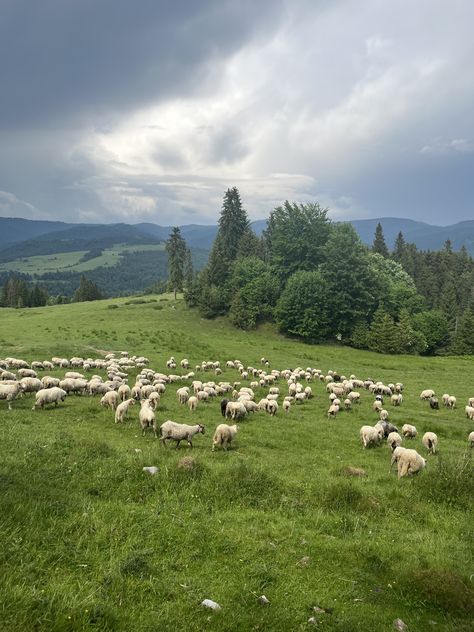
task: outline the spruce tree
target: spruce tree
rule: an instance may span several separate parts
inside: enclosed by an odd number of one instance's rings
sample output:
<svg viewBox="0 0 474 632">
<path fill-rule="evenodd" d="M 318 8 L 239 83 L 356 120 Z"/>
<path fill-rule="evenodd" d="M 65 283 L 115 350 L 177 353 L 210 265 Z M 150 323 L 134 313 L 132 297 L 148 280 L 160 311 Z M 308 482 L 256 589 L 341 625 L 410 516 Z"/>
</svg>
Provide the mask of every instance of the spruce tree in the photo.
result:
<svg viewBox="0 0 474 632">
<path fill-rule="evenodd" d="M 183 274 L 184 278 L 184 288 L 190 288 L 193 283 L 194 277 L 194 271 L 191 251 L 188 247 L 186 250 Z"/>
<path fill-rule="evenodd" d="M 453 336 L 453 341 L 451 350 L 456 354 L 465 355 L 470 354 L 474 354 L 474 310 L 470 308 L 465 310 L 459 320 L 457 330 Z"/>
<path fill-rule="evenodd" d="M 381 254 L 383 257 L 388 258 L 389 256 L 389 252 L 385 240 L 381 223 L 379 222 L 376 227 L 374 239 L 372 247 L 372 252 Z"/>
<path fill-rule="evenodd" d="M 394 245 L 394 249 L 392 254 L 392 258 L 399 263 L 403 264 L 403 260 L 405 256 L 406 250 L 406 243 L 403 235 L 401 231 L 397 235 Z"/>
<path fill-rule="evenodd" d="M 99 287 L 95 283 L 88 279 L 83 275 L 80 280 L 79 286 L 74 293 L 73 302 L 80 302 L 96 300 L 102 299 L 103 295 Z"/>
<path fill-rule="evenodd" d="M 166 251 L 168 255 L 168 275 L 169 285 L 174 293 L 174 297 L 176 301 L 177 292 L 183 290 L 184 280 L 184 270 L 186 258 L 186 243 L 181 234 L 179 227 L 174 227 L 172 230 L 166 243 Z"/>
</svg>

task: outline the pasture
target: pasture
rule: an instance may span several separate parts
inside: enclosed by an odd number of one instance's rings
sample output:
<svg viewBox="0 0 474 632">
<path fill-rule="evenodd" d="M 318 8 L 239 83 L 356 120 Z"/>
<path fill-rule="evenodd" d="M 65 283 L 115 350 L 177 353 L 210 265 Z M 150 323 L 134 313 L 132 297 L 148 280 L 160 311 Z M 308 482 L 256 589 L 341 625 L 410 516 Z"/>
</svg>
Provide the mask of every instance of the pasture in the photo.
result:
<svg viewBox="0 0 474 632">
<path fill-rule="evenodd" d="M 416 477 L 398 480 L 395 471 L 389 474 L 390 452 L 386 445 L 363 451 L 358 435 L 361 424 L 375 424 L 378 418 L 371 408 L 373 396 L 361 389 L 361 404 L 328 421 L 328 398 L 324 382 L 310 382 L 314 398 L 273 417 L 257 411 L 241 422 L 233 450 L 211 452 L 213 430 L 222 420 L 218 400 L 200 404 L 194 414 L 176 401 L 176 390 L 182 383 L 168 385 L 156 413 L 159 424 L 169 419 L 183 423 L 204 423 L 207 433 L 194 437 L 194 448 L 164 449 L 151 432 L 142 438 L 138 422 L 138 406 L 131 407 L 128 422 L 114 425 L 112 412 L 99 406 L 100 397 L 71 396 L 56 408 L 31 411 L 34 399 L 30 394 L 14 402 L 12 411 L 0 400 L 1 456 L 1 629 L 45 631 L 107 630 L 160 631 L 288 630 L 389 631 L 399 616 L 411 630 L 471 631 L 474 614 L 474 476 L 467 436 L 474 426 L 463 414 L 467 399 L 474 396 L 472 357 L 425 358 L 406 356 L 383 356 L 339 346 L 310 346 L 281 337 L 270 324 L 250 333 L 236 330 L 224 318 L 208 322 L 168 295 L 132 300 L 120 299 L 0 312 L 0 358 L 11 356 L 31 361 L 60 356 L 102 357 L 108 350 L 147 356 L 151 370 L 165 372 L 168 357 L 189 358 L 192 369 L 203 360 L 219 360 L 224 373 L 216 378 L 212 371 L 196 374 L 197 379 L 243 381 L 236 370 L 224 368 L 228 358 L 261 369 L 260 357 L 269 358 L 271 369 L 308 367 L 405 385 L 404 401 L 400 409 L 385 403 L 394 424 L 413 423 L 419 436 L 407 443 L 428 459 L 427 468 Z M 458 408 L 433 410 L 418 397 L 424 387 L 456 395 Z M 427 457 L 420 438 L 429 429 L 439 436 L 439 454 Z M 206 597 L 221 604 L 218 613 L 199 606 Z M 160 469 L 154 477 L 141 469 L 154 464 Z M 365 476 L 350 476 L 351 468 L 363 468 Z M 282 397 L 287 393 L 285 380 L 278 381 Z M 269 390 L 256 389 L 257 402 Z M 47 373 L 62 377 L 65 369 Z M 264 593 L 270 604 L 258 602 Z"/>
</svg>

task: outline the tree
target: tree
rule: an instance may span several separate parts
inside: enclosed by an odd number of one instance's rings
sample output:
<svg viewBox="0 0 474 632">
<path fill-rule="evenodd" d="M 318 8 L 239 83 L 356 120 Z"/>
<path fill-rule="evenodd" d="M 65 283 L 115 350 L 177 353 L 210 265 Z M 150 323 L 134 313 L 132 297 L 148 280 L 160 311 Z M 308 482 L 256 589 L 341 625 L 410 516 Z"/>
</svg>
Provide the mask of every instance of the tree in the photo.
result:
<svg viewBox="0 0 474 632">
<path fill-rule="evenodd" d="M 445 314 L 440 310 L 424 311 L 414 315 L 413 319 L 413 326 L 415 330 L 423 334 L 426 343 L 426 347 L 423 353 L 430 355 L 440 349 L 446 348 L 449 342 L 449 325 Z"/>
<path fill-rule="evenodd" d="M 188 288 L 192 285 L 194 278 L 194 270 L 193 266 L 191 250 L 187 247 L 186 249 L 183 274 L 184 280 L 184 288 Z"/>
<path fill-rule="evenodd" d="M 474 309 L 466 309 L 463 313 L 459 320 L 457 330 L 454 335 L 451 350 L 456 354 L 465 355 L 470 354 L 474 354 Z"/>
<path fill-rule="evenodd" d="M 266 229 L 263 236 L 265 242 L 264 253 L 275 272 L 283 281 L 287 279 L 298 270 L 310 271 L 315 269 L 324 259 L 324 248 L 330 234 L 331 228 L 330 221 L 327 216 L 328 209 L 324 209 L 317 203 L 302 204 L 290 203 L 287 199 L 282 206 L 277 207 L 271 212 Z"/>
<path fill-rule="evenodd" d="M 381 255 L 385 258 L 389 258 L 389 252 L 385 240 L 381 223 L 379 222 L 376 227 L 374 239 L 372 247 L 372 252 L 377 253 Z"/>
<path fill-rule="evenodd" d="M 416 353 L 423 352 L 427 349 L 427 344 L 426 340 L 421 332 L 415 331 L 412 325 L 412 321 L 410 315 L 406 309 L 400 311 L 399 319 L 397 325 L 397 342 L 396 353 Z"/>
<path fill-rule="evenodd" d="M 386 312 L 382 309 L 378 309 L 373 318 L 370 329 L 369 348 L 380 353 L 397 353 L 398 348 L 397 329 L 393 318 Z"/>
<path fill-rule="evenodd" d="M 168 274 L 169 284 L 174 294 L 175 300 L 178 291 L 182 291 L 184 282 L 184 269 L 186 258 L 186 243 L 181 234 L 179 227 L 174 227 L 171 232 L 165 246 L 168 257 Z"/>
<path fill-rule="evenodd" d="M 289 278 L 285 288 L 280 297 L 275 310 L 275 317 L 280 330 L 303 338 L 307 340 L 315 342 L 324 340 L 337 333 L 332 329 L 331 324 L 332 319 L 328 305 L 329 289 L 321 273 L 317 271 L 298 271 Z"/>
<path fill-rule="evenodd" d="M 405 255 L 406 249 L 406 245 L 404 237 L 401 231 L 397 235 L 394 245 L 394 249 L 392 254 L 392 258 L 399 263 L 403 265 L 403 259 Z"/>
<path fill-rule="evenodd" d="M 84 276 L 81 276 L 79 286 L 74 293 L 73 302 L 80 302 L 96 300 L 102 299 L 103 295 L 99 287 L 95 283 L 88 279 Z"/>
</svg>

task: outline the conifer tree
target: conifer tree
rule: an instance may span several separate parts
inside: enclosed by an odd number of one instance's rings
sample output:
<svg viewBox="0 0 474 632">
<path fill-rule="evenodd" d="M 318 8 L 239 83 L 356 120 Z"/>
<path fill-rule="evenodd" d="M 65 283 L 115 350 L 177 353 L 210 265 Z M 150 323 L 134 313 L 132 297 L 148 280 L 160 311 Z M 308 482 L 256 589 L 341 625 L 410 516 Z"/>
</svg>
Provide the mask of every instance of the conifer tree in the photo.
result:
<svg viewBox="0 0 474 632">
<path fill-rule="evenodd" d="M 194 279 L 194 271 L 191 252 L 190 248 L 186 248 L 184 267 L 183 273 L 184 279 L 184 284 L 185 288 L 189 288 L 192 284 Z"/>
<path fill-rule="evenodd" d="M 459 320 L 457 330 L 453 336 L 452 351 L 457 354 L 467 355 L 468 354 L 474 354 L 474 312 L 472 308 L 465 310 Z"/>
<path fill-rule="evenodd" d="M 406 245 L 404 237 L 401 231 L 397 235 L 394 245 L 394 249 L 392 254 L 392 258 L 399 263 L 403 264 L 404 259 L 406 251 Z"/>
<path fill-rule="evenodd" d="M 396 353 L 398 345 L 397 334 L 397 328 L 393 319 L 390 315 L 381 309 L 378 309 L 373 318 L 370 329 L 369 348 L 380 353 Z"/>
<path fill-rule="evenodd" d="M 74 294 L 73 301 L 78 302 L 89 301 L 102 299 L 103 295 L 99 287 L 95 283 L 88 279 L 83 275 L 80 280 L 79 286 L 76 290 Z"/>
<path fill-rule="evenodd" d="M 186 243 L 181 234 L 179 227 L 174 227 L 172 230 L 166 243 L 166 251 L 168 255 L 168 276 L 169 284 L 174 294 L 174 298 L 176 299 L 177 292 L 183 290 L 184 280 L 184 270 L 186 258 Z"/>
<path fill-rule="evenodd" d="M 385 240 L 381 223 L 379 222 L 376 227 L 374 239 L 372 247 L 372 252 L 381 254 L 383 257 L 388 258 L 389 256 L 389 252 Z"/>
</svg>

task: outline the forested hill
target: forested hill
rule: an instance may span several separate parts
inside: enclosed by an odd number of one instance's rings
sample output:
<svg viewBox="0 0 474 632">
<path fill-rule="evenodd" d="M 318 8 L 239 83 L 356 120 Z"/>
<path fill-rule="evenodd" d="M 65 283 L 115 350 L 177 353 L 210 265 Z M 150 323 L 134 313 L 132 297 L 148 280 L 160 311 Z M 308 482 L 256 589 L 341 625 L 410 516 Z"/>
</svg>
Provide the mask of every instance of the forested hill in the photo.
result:
<svg viewBox="0 0 474 632">
<path fill-rule="evenodd" d="M 168 238 L 172 227 L 152 223 L 124 224 L 70 224 L 59 222 L 36 221 L 19 218 L 0 218 L 0 259 L 5 262 L 19 257 L 87 249 L 97 246 L 107 247 L 112 243 L 154 243 L 163 242 Z M 413 243 L 421 250 L 439 250 L 449 238 L 455 251 L 464 245 L 470 254 L 474 256 L 474 220 L 461 222 L 453 225 L 437 226 L 404 218 L 377 218 L 350 221 L 365 244 L 372 244 L 377 223 L 381 224 L 388 247 L 392 248 L 397 235 L 401 230 L 407 243 Z M 179 227 L 188 247 L 204 250 L 210 249 L 217 233 L 217 225 L 190 224 Z M 266 226 L 267 220 L 257 220 L 251 223 L 255 234 L 260 235 Z M 91 240 L 103 240 L 102 244 L 91 245 Z"/>
</svg>

